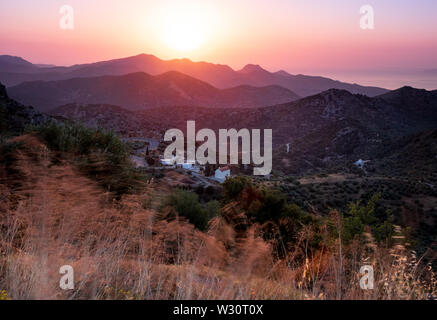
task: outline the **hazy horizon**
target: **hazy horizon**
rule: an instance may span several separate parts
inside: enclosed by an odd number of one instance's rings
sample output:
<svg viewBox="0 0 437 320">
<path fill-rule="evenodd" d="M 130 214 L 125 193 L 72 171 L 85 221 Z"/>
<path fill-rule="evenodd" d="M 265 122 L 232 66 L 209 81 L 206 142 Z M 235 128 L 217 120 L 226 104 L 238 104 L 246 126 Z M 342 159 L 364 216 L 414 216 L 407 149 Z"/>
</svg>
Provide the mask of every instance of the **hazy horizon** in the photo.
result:
<svg viewBox="0 0 437 320">
<path fill-rule="evenodd" d="M 312 76 L 318 76 L 330 78 L 334 80 L 368 86 L 373 86 L 380 87 L 392 90 L 405 86 L 411 86 L 420 89 L 433 90 L 437 90 L 437 69 L 429 68 L 405 69 L 399 69 L 361 70 L 346 70 L 342 69 L 334 70 L 303 70 L 269 69 L 262 65 L 260 66 L 270 72 L 276 72 L 282 70 L 294 75 L 301 74 Z M 33 61 L 26 57 L 20 57 L 36 65 L 42 65 L 62 67 L 69 67 L 77 64 L 90 63 L 94 63 L 99 61 L 89 61 L 81 63 L 80 62 L 67 65 L 55 65 L 49 62 L 45 62 Z M 198 61 L 194 60 L 194 62 L 206 62 L 216 64 L 225 64 L 215 61 Z M 245 65 L 235 67 L 229 66 L 235 70 L 241 70 Z M 115 57 L 109 60 L 124 58 L 129 57 Z M 0 55 L 9 55 L 9 53 L 5 52 Z M 188 57 L 184 58 L 174 58 L 177 59 L 190 59 Z M 152 54 L 150 53 L 139 53 L 142 54 Z M 251 63 L 257 64 L 255 61 Z"/>
</svg>

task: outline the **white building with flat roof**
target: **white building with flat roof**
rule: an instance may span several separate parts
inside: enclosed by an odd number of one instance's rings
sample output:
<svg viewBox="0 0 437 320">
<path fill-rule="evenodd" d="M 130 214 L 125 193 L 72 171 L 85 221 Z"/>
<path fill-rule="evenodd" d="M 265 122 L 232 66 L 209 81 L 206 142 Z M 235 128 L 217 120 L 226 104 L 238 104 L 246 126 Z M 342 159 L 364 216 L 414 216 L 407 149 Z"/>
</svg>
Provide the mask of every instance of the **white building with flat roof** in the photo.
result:
<svg viewBox="0 0 437 320">
<path fill-rule="evenodd" d="M 229 167 L 225 166 L 227 167 L 221 167 L 217 169 L 216 169 L 214 178 L 221 183 L 225 181 L 227 177 L 229 177 L 231 176 L 231 172 Z"/>
</svg>

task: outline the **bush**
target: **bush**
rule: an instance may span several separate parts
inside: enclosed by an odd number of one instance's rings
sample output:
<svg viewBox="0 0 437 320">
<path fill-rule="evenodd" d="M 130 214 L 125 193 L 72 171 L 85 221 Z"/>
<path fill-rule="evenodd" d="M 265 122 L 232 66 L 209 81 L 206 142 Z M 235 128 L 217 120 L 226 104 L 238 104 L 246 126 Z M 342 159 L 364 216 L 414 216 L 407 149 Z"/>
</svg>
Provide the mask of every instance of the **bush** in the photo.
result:
<svg viewBox="0 0 437 320">
<path fill-rule="evenodd" d="M 245 189 L 244 194 L 240 200 L 240 202 L 245 210 L 247 211 L 247 215 L 253 222 L 257 222 L 261 224 L 268 222 L 278 223 L 283 218 L 292 220 L 296 222 L 306 223 L 304 221 L 309 216 L 296 204 L 288 204 L 286 197 L 283 193 L 278 190 L 270 188 L 259 190 L 261 189 L 251 186 Z M 299 202 L 299 200 L 294 197 L 294 202 Z"/>
<path fill-rule="evenodd" d="M 231 201 L 236 199 L 245 188 L 251 186 L 251 183 L 249 179 L 245 177 L 241 176 L 226 179 L 224 183 L 223 184 L 223 194 L 226 202 L 227 201 Z"/>
<path fill-rule="evenodd" d="M 357 201 L 356 203 L 349 204 L 349 209 L 347 214 L 350 216 L 354 217 L 358 217 L 361 222 L 366 225 L 372 224 L 376 222 L 375 213 L 375 207 L 381 196 L 381 195 L 382 194 L 378 193 L 374 195 L 373 195 L 366 205 L 365 206 L 361 206 L 361 201 Z"/>
<path fill-rule="evenodd" d="M 389 244 L 393 234 L 394 228 L 391 222 L 393 218 L 390 211 L 390 210 L 384 212 L 382 207 L 375 207 L 381 196 L 380 192 L 371 197 L 367 204 L 362 206 L 360 202 L 349 204 L 349 209 L 344 220 L 343 227 L 343 240 L 347 243 L 349 242 L 357 236 L 361 236 L 366 225 L 371 227 L 372 232 L 377 242 L 380 242 L 387 239 Z"/>
<path fill-rule="evenodd" d="M 218 214 L 220 209 L 220 204 L 216 201 L 210 201 L 204 207 L 200 202 L 197 194 L 188 191 L 182 190 L 177 190 L 167 198 L 166 205 L 173 207 L 180 215 L 188 219 L 190 223 L 196 227 L 201 230 L 205 230 L 207 226 L 209 221 L 213 216 Z"/>
<path fill-rule="evenodd" d="M 390 223 L 388 221 L 384 221 L 382 224 L 373 228 L 372 233 L 374 234 L 375 238 L 378 243 L 387 240 L 390 242 L 394 234 L 394 226 Z"/>
<path fill-rule="evenodd" d="M 361 236 L 364 231 L 364 225 L 361 220 L 358 216 L 351 216 L 353 217 L 348 217 L 344 219 L 342 236 L 345 243 L 349 243 L 351 241 L 357 236 Z"/>
<path fill-rule="evenodd" d="M 214 200 L 207 202 L 205 205 L 205 210 L 208 216 L 211 218 L 219 215 L 221 207 L 219 202 L 215 200 Z"/>
<path fill-rule="evenodd" d="M 114 132 L 101 129 L 90 129 L 78 124 L 59 124 L 54 122 L 50 122 L 36 127 L 29 127 L 27 131 L 36 131 L 45 141 L 48 147 L 52 149 L 64 152 L 70 152 L 82 155 L 87 155 L 93 152 L 100 152 L 106 155 L 109 162 L 114 165 L 117 165 L 125 162 L 128 156 L 128 147 L 119 138 Z"/>
<path fill-rule="evenodd" d="M 254 210 L 254 208 L 248 212 L 248 216 L 255 221 L 260 223 L 264 223 L 268 221 L 273 221 L 277 222 L 282 216 L 286 215 L 287 205 L 286 199 L 281 193 L 270 190 L 262 190 L 262 194 L 260 204 L 260 206 Z"/>
<path fill-rule="evenodd" d="M 129 149 L 114 132 L 101 129 L 92 129 L 76 124 L 62 124 L 51 122 L 36 126 L 31 126 L 25 129 L 28 132 L 35 132 L 41 136 L 49 148 L 56 151 L 73 153 L 79 166 L 85 174 L 96 179 L 102 186 L 118 195 L 135 191 L 139 189 L 142 181 L 146 180 L 145 174 L 140 171 L 135 169 L 129 159 Z"/>
</svg>

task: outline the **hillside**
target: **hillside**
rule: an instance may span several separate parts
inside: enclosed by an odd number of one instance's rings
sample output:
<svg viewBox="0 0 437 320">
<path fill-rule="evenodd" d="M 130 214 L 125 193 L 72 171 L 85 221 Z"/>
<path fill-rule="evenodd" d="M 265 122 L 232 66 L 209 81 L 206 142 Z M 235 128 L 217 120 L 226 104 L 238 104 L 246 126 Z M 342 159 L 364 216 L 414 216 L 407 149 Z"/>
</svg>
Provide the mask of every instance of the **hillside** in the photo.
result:
<svg viewBox="0 0 437 320">
<path fill-rule="evenodd" d="M 308 177 L 299 184 L 293 175 L 274 174 L 271 181 L 241 176 L 230 179 L 221 186 L 191 189 L 191 174 L 179 169 L 169 169 L 158 173 L 153 169 L 135 169 L 129 159 L 129 151 L 115 134 L 99 129 L 88 129 L 67 122 L 42 125 L 27 134 L 1 140 L 0 167 L 0 228 L 7 231 L 0 233 L 0 286 L 13 299 L 318 299 L 389 299 L 424 299 L 435 294 L 436 284 L 428 265 L 424 265 L 415 253 L 408 250 L 416 247 L 422 252 L 428 248 L 432 251 L 437 240 L 435 232 L 437 195 L 432 187 L 410 177 L 394 178 L 369 175 L 364 178 L 360 175 Z M 95 116 L 108 125 L 130 125 L 135 119 L 141 128 L 143 119 L 155 123 L 152 115 L 173 123 L 179 123 L 184 116 L 197 114 L 201 123 L 213 123 L 205 108 L 168 108 L 164 118 L 156 109 L 133 113 L 111 105 L 68 105 L 57 109 L 58 115 L 81 119 L 90 126 L 97 125 L 90 117 Z M 369 98 L 332 90 L 300 103 L 313 111 L 324 110 L 318 117 L 343 124 L 332 108 L 337 107 L 351 120 L 354 113 L 346 108 L 351 101 L 368 112 L 371 105 Z M 394 144 L 393 153 L 384 155 L 382 160 L 390 161 L 406 152 L 415 154 L 406 159 L 433 172 L 432 156 L 436 138 L 435 130 Z M 360 289 L 356 280 L 361 262 L 370 260 L 380 266 L 380 284 L 370 294 Z M 272 116 L 272 108 L 236 110 L 209 109 L 221 121 L 240 121 L 244 115 L 270 115 L 269 121 L 282 115 Z M 58 291 L 59 268 L 66 260 L 75 268 L 75 290 Z M 345 276 L 337 280 L 337 259 L 341 259 Z M 20 110 L 20 105 L 7 97 L 3 90 L 2 99 Z M 374 120 L 371 114 L 353 118 L 362 122 Z M 32 119 L 33 108 L 21 109 L 27 119 Z M 414 293 L 398 290 L 411 284 L 412 278 Z M 250 117 L 245 124 L 259 122 L 263 119 Z M 320 131 L 327 127 L 319 122 Z M 423 163 L 420 154 L 428 158 Z M 296 117 L 302 110 L 298 110 L 292 116 Z M 341 230 L 341 249 L 338 245 Z"/>
<path fill-rule="evenodd" d="M 234 70 L 226 65 L 215 64 L 206 62 L 194 62 L 188 59 L 162 60 L 152 55 L 142 54 L 135 56 L 87 64 L 83 64 L 66 67 L 39 68 L 35 66 L 31 68 L 20 68 L 14 71 L 14 65 L 9 63 L 0 63 L 0 81 L 4 83 L 9 87 L 28 81 L 42 80 L 47 81 L 62 80 L 80 77 L 95 77 L 109 75 L 122 75 L 139 72 L 144 72 L 154 76 L 171 71 L 177 71 L 208 83 L 220 89 L 230 88 L 245 85 L 260 87 L 269 86 L 282 86 L 303 97 L 319 93 L 332 88 L 347 90 L 351 92 L 374 96 L 388 92 L 383 88 L 361 86 L 356 84 L 349 84 L 323 77 L 302 75 L 293 75 L 284 71 L 270 72 L 257 65 L 249 64 L 240 70 Z"/>
<path fill-rule="evenodd" d="M 56 117 L 72 120 L 85 125 L 90 128 L 94 128 L 103 127 L 118 133 L 124 136 L 140 136 L 159 137 L 162 133 L 162 129 L 158 121 L 151 121 L 151 119 L 143 118 L 139 118 L 136 113 L 117 106 L 101 104 L 92 105 L 84 104 L 67 104 L 54 109 L 49 114 Z"/>
<path fill-rule="evenodd" d="M 37 125 L 45 122 L 52 119 L 47 115 L 39 112 L 30 106 L 25 106 L 19 103 L 14 100 L 9 98 L 5 87 L 0 83 L 0 133 L 21 133 L 27 125 Z"/>
<path fill-rule="evenodd" d="M 241 86 L 233 88 L 220 90 L 204 82 L 178 72 L 169 72 L 156 76 L 152 76 L 145 73 L 136 73 L 120 76 L 105 76 L 90 78 L 76 78 L 67 80 L 43 82 L 44 81 L 26 82 L 7 89 L 11 97 L 26 104 L 30 104 L 42 111 L 49 111 L 61 105 L 70 103 L 91 104 L 106 104 L 119 105 L 130 110 L 137 110 L 157 107 L 180 106 L 187 105 L 191 106 L 231 108 L 257 107 L 287 102 L 295 100 L 299 97 L 292 92 L 279 86 L 259 87 Z"/>
<path fill-rule="evenodd" d="M 418 123 L 422 123 L 425 127 L 431 128 L 435 127 L 434 122 L 436 114 L 437 102 L 437 90 L 429 91 L 421 89 L 417 89 L 406 86 L 379 96 L 383 100 L 393 105 L 399 112 L 407 113 L 410 120 Z"/>
<path fill-rule="evenodd" d="M 376 157 L 383 160 L 374 165 L 394 176 L 416 177 L 424 182 L 429 182 L 431 187 L 434 188 L 437 182 L 437 129 L 434 129 L 406 136 L 385 147 L 380 150 Z M 432 181 L 429 181 L 429 177 L 433 177 Z"/>
<path fill-rule="evenodd" d="M 371 98 L 361 95 L 355 95 L 343 90 L 329 90 L 320 94 L 286 104 L 254 109 L 232 109 L 226 110 L 214 108 L 209 109 L 190 107 L 154 108 L 136 112 L 136 120 L 143 124 L 143 127 L 160 128 L 162 132 L 170 128 L 178 128 L 186 130 L 186 120 L 196 120 L 196 129 L 209 128 L 216 130 L 223 128 L 262 128 L 273 129 L 274 161 L 274 168 L 290 173 L 301 174 L 308 172 L 324 170 L 333 166 L 350 164 L 360 159 L 375 159 L 395 146 L 397 141 L 409 136 L 437 127 L 437 104 L 434 91 L 411 89 L 417 100 L 427 102 L 422 104 L 406 99 L 402 93 L 407 89 L 403 88 L 392 92 L 390 96 Z M 77 121 L 87 121 L 85 116 L 73 115 L 66 108 L 56 112 L 57 115 L 63 115 Z M 285 144 L 291 145 L 291 152 L 287 154 Z M 113 113 L 114 118 L 119 117 Z M 167 114 L 163 119 L 162 114 Z"/>
</svg>

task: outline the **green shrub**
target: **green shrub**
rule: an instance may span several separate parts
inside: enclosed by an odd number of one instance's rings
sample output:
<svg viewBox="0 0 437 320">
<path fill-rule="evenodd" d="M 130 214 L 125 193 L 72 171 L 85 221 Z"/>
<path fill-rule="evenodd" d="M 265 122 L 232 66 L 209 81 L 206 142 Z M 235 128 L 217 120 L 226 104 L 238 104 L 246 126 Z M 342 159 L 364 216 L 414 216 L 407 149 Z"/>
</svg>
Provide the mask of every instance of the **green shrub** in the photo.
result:
<svg viewBox="0 0 437 320">
<path fill-rule="evenodd" d="M 376 222 L 375 213 L 375 208 L 376 204 L 379 200 L 381 197 L 381 193 L 376 193 L 378 194 L 373 195 L 366 205 L 365 206 L 361 206 L 361 201 L 357 201 L 356 203 L 349 204 L 349 209 L 347 213 L 350 216 L 354 217 L 358 217 L 362 223 L 362 224 L 367 225 L 369 225 L 375 222 Z"/>
<path fill-rule="evenodd" d="M 219 201 L 215 200 L 214 200 L 207 202 L 205 205 L 205 210 L 207 214 L 210 218 L 215 216 L 219 215 L 221 207 Z"/>
<path fill-rule="evenodd" d="M 249 211 L 248 216 L 257 222 L 262 223 L 269 221 L 273 221 L 277 222 L 282 217 L 286 214 L 287 204 L 285 197 L 279 192 L 269 189 L 267 190 L 262 190 L 262 198 L 260 206 Z"/>
<path fill-rule="evenodd" d="M 45 141 L 48 147 L 52 149 L 64 152 L 71 152 L 86 156 L 92 152 L 101 152 L 107 156 L 107 159 L 111 164 L 116 165 L 125 162 L 128 156 L 128 148 L 114 132 L 101 129 L 90 129 L 78 124 L 59 124 L 54 122 L 50 122 L 36 127 L 29 127 L 27 131 L 36 131 Z"/>
<path fill-rule="evenodd" d="M 76 124 L 66 124 L 51 122 L 36 126 L 31 126 L 25 129 L 28 132 L 35 132 L 41 136 L 50 149 L 62 152 L 67 152 L 73 154 L 77 163 L 83 172 L 89 176 L 94 178 L 104 187 L 110 191 L 120 195 L 125 193 L 134 192 L 139 189 L 147 177 L 143 172 L 134 168 L 129 158 L 129 149 L 114 132 L 101 129 L 92 129 Z"/>
<path fill-rule="evenodd" d="M 308 216 L 296 203 L 288 204 L 287 200 L 284 194 L 277 190 L 269 188 L 255 191 L 259 193 L 259 197 L 258 201 L 254 201 L 254 205 L 249 205 L 247 215 L 252 221 L 260 223 L 273 222 L 277 223 L 284 218 L 292 220 L 297 223 L 307 223 L 306 219 Z M 293 201 L 300 202 L 296 197 Z"/>
<path fill-rule="evenodd" d="M 383 223 L 373 228 L 372 232 L 377 242 L 381 242 L 387 240 L 390 242 L 394 234 L 394 225 L 387 221 L 384 221 Z"/>
<path fill-rule="evenodd" d="M 393 218 L 389 209 L 384 211 L 382 207 L 375 207 L 381 196 L 380 192 L 372 196 L 366 205 L 361 205 L 360 201 L 355 203 L 349 204 L 349 209 L 343 223 L 343 240 L 347 243 L 349 242 L 357 236 L 361 236 L 366 225 L 371 227 L 372 232 L 377 242 L 388 240 L 390 244 L 393 234 L 394 228 L 391 222 Z"/>
<path fill-rule="evenodd" d="M 353 217 L 348 217 L 344 219 L 342 236 L 344 242 L 348 243 L 352 240 L 357 236 L 361 236 L 364 231 L 364 225 L 361 220 L 358 216 L 351 216 Z"/>
<path fill-rule="evenodd" d="M 165 204 L 172 207 L 182 216 L 188 219 L 188 221 L 196 227 L 201 230 L 205 230 L 207 226 L 209 221 L 213 216 L 218 214 L 220 209 L 220 204 L 216 201 L 211 201 L 207 203 L 204 207 L 199 201 L 198 195 L 192 192 L 187 191 L 183 190 L 177 190 L 168 197 Z"/>
<path fill-rule="evenodd" d="M 235 200 L 246 187 L 251 186 L 251 183 L 249 179 L 245 177 L 241 176 L 226 179 L 224 183 L 222 184 L 223 188 L 223 193 L 225 201 L 228 201 Z"/>
</svg>

